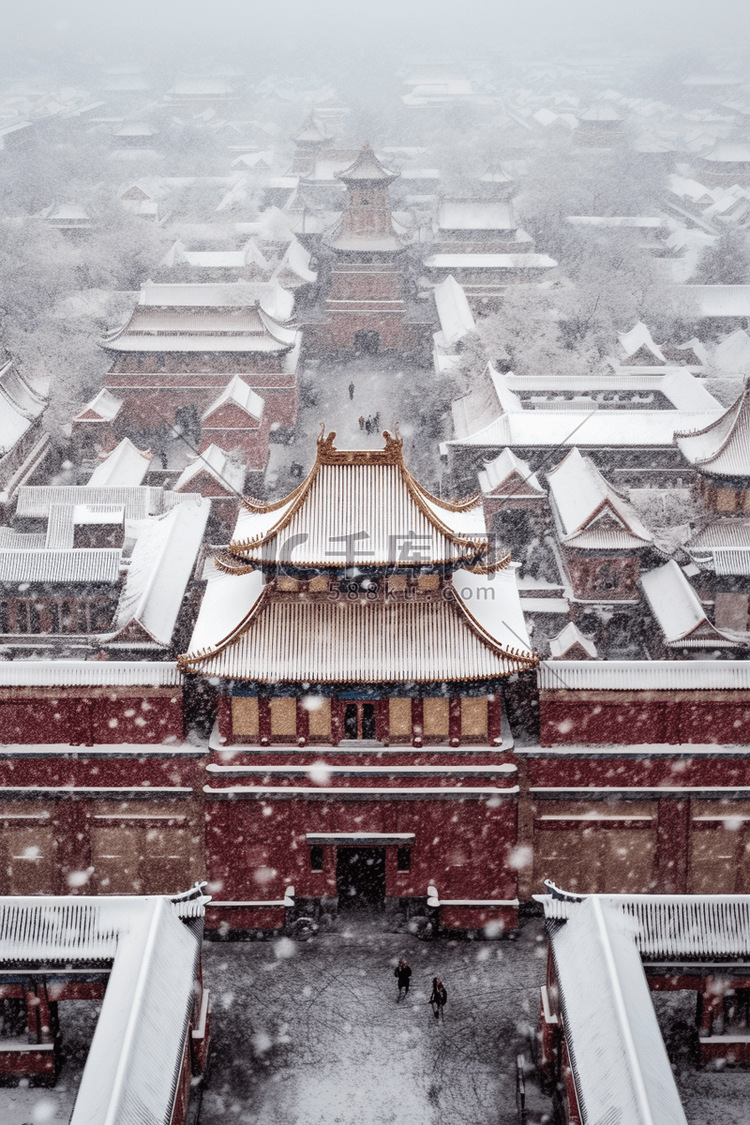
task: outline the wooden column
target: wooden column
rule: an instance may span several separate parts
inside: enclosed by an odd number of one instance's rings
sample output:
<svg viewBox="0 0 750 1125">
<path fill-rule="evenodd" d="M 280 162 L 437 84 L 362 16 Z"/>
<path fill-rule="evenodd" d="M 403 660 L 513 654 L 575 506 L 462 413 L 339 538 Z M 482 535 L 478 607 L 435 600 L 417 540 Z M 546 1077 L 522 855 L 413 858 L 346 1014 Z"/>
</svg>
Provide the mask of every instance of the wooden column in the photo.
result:
<svg viewBox="0 0 750 1125">
<path fill-rule="evenodd" d="M 500 739 L 502 734 L 502 700 L 499 690 L 488 697 L 487 709 L 488 741 L 492 744 L 495 739 Z"/>
<path fill-rule="evenodd" d="M 449 740 L 452 744 L 455 742 L 460 744 L 461 738 L 461 697 L 451 697 L 449 700 Z"/>
<path fill-rule="evenodd" d="M 422 698 L 412 698 L 411 703 L 412 731 L 412 743 L 417 745 L 417 739 L 421 745 L 424 735 L 424 708 Z"/>
<path fill-rule="evenodd" d="M 306 743 L 309 739 L 310 727 L 309 712 L 303 704 L 302 700 L 298 698 L 296 701 L 296 727 L 298 740 L 304 739 Z"/>
<path fill-rule="evenodd" d="M 219 736 L 223 743 L 228 744 L 232 742 L 234 737 L 233 733 L 232 710 L 231 698 L 222 693 L 218 697 L 216 714 Z"/>
<path fill-rule="evenodd" d="M 259 738 L 261 742 L 270 742 L 271 736 L 271 716 L 270 699 L 265 696 L 258 696 L 258 710 Z"/>
<path fill-rule="evenodd" d="M 339 744 L 343 737 L 344 715 L 344 707 L 342 703 L 336 696 L 331 698 L 331 744 L 335 746 Z"/>
<path fill-rule="evenodd" d="M 390 720 L 389 699 L 385 697 L 379 699 L 376 703 L 376 736 L 378 740 L 384 743 L 388 743 L 390 736 Z"/>
</svg>

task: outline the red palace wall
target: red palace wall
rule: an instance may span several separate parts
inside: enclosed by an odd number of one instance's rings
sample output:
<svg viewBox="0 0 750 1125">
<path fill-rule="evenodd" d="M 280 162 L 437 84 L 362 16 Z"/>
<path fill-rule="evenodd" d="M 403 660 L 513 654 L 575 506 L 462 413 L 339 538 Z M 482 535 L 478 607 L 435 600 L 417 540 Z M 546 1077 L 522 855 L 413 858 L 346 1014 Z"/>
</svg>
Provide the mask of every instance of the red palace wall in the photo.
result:
<svg viewBox="0 0 750 1125">
<path fill-rule="evenodd" d="M 34 746 L 24 749 L 5 748 L 0 754 L 0 894 L 172 893 L 205 876 L 202 752 L 194 747 L 170 744 L 147 749 L 128 745 L 83 749 Z"/>
<path fill-rule="evenodd" d="M 422 747 L 411 744 L 423 730 L 422 700 L 411 700 L 412 728 L 387 733 L 388 748 L 297 744 L 311 713 L 292 708 L 288 735 L 275 735 L 264 705 L 248 717 L 249 696 L 234 699 L 257 734 L 254 745 L 231 745 L 233 712 L 228 699 L 220 704 L 218 734 L 228 741 L 216 751 L 183 742 L 183 689 L 179 687 L 0 688 L 0 718 L 5 748 L 0 750 L 0 894 L 76 892 L 67 877 L 84 872 L 86 893 L 167 893 L 207 876 L 215 903 L 207 918 L 211 930 L 279 929 L 285 922 L 284 890 L 293 885 L 297 898 L 335 897 L 337 842 L 323 843 L 323 870 L 314 872 L 306 836 L 347 833 L 412 834 L 409 871 L 398 871 L 396 843 L 386 847 L 386 897 L 424 900 L 430 883 L 438 888 L 442 929 L 477 929 L 490 922 L 515 925 L 515 900 L 527 901 L 547 877 L 575 892 L 750 893 L 750 762 L 746 754 L 750 706 L 744 691 L 543 691 L 540 696 L 542 745 L 503 751 L 487 745 L 498 727 L 494 702 L 480 746 L 473 734 L 456 747 L 449 740 L 461 736 L 459 700 L 449 701 L 447 727 Z M 464 786 L 508 791 L 478 798 L 445 791 Z M 330 736 L 342 737 L 342 700 Z M 323 758 L 330 770 L 316 781 L 311 769 Z M 258 745 L 266 731 L 271 745 Z"/>
<path fill-rule="evenodd" d="M 542 746 L 614 744 L 618 745 L 665 744 L 734 744 L 750 742 L 750 699 L 741 691 L 567 691 L 561 690 L 540 693 L 540 742 Z"/>
<path fill-rule="evenodd" d="M 637 557 L 593 557 L 575 551 L 563 549 L 569 572 L 577 597 L 584 598 L 601 597 L 603 592 L 608 599 L 617 600 L 632 599 L 638 596 L 637 583 L 639 576 L 639 561 Z"/>
<path fill-rule="evenodd" d="M 476 800 L 388 798 L 385 793 L 367 800 L 346 796 L 345 789 L 341 796 L 302 798 L 276 794 L 269 800 L 257 795 L 229 800 L 210 794 L 207 803 L 207 863 L 217 901 L 247 903 L 265 899 L 280 902 L 287 886 L 294 886 L 296 897 L 336 897 L 336 845 L 323 845 L 323 871 L 312 871 L 306 833 L 414 833 L 410 871 L 397 871 L 397 845 L 386 846 L 386 898 L 426 897 L 428 884 L 437 886 L 441 900 L 504 900 L 511 904 L 516 898 L 516 874 L 505 862 L 516 836 L 516 810 L 513 796 L 492 802 Z M 206 925 L 212 929 L 224 923 L 232 929 L 262 928 L 258 908 L 216 907 L 211 912 Z M 463 910 L 466 920 L 455 924 L 474 928 L 485 924 L 484 914 L 501 919 L 505 913 L 515 919 L 515 909 L 485 908 L 482 918 L 467 905 Z M 282 913 L 278 906 L 267 917 Z M 446 907 L 458 914 L 461 907 Z M 447 924 L 441 909 L 441 925 Z"/>
<path fill-rule="evenodd" d="M 408 352 L 415 351 L 421 346 L 422 340 L 418 326 L 403 323 L 403 313 L 394 314 L 379 310 L 352 309 L 340 310 L 327 308 L 325 324 L 305 330 L 314 348 L 325 350 L 354 350 L 356 333 L 360 331 L 377 331 L 380 336 L 379 350 L 397 349 Z"/>
<path fill-rule="evenodd" d="M 106 388 L 125 402 L 115 425 L 117 433 L 129 425 L 153 428 L 163 420 L 173 422 L 177 408 L 193 406 L 201 416 L 221 393 L 229 381 L 225 376 L 213 377 L 207 386 L 204 382 L 188 383 L 173 377 L 150 381 L 147 386 L 121 375 L 116 379 L 107 377 Z M 274 422 L 291 427 L 296 422 L 298 410 L 298 389 L 295 377 L 268 374 L 247 379 L 252 389 L 264 399 L 264 423 L 266 427 Z"/>
<path fill-rule="evenodd" d="M 162 688 L 60 688 L 54 689 L 18 688 L 0 688 L 0 728 L 4 744 L 35 745 L 59 744 L 82 745 L 131 743 L 150 744 L 167 741 L 182 741 L 184 734 L 182 689 L 178 687 Z"/>
<path fill-rule="evenodd" d="M 331 273 L 331 286 L 327 300 L 365 301 L 372 300 L 377 301 L 381 300 L 398 301 L 402 300 L 402 277 L 396 269 L 379 267 L 370 268 L 366 265 L 359 266 L 340 263 L 333 266 Z"/>
</svg>

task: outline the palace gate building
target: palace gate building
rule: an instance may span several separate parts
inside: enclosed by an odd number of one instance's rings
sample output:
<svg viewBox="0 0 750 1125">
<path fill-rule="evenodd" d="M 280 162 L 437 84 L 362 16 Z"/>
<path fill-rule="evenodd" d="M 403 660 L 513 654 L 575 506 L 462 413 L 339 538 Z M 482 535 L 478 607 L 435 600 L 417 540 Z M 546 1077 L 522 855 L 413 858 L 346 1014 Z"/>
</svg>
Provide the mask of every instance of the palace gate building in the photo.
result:
<svg viewBox="0 0 750 1125">
<path fill-rule="evenodd" d="M 537 665 L 526 634 L 510 558 L 491 559 L 480 498 L 453 505 L 427 494 L 404 466 L 401 440 L 386 433 L 382 450 L 341 450 L 321 433 L 314 469 L 296 491 L 275 505 L 245 501 L 231 544 L 216 560 L 183 669 L 219 684 L 218 720 L 206 769 L 207 863 L 222 887 L 208 917 L 222 917 L 232 931 L 277 925 L 287 887 L 317 904 L 335 899 L 338 910 L 365 900 L 409 911 L 409 900 L 440 897 L 442 927 L 451 929 L 510 924 L 516 913 L 515 874 L 506 862 L 516 833 L 516 773 L 502 716 L 502 682 Z"/>
</svg>

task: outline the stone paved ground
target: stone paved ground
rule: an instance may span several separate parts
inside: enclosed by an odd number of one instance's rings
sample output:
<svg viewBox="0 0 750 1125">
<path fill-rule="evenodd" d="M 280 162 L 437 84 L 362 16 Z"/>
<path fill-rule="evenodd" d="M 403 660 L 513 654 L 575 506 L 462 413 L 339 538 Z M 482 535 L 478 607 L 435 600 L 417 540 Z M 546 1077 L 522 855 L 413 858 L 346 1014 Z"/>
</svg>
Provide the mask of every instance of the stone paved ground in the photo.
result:
<svg viewBox="0 0 750 1125">
<path fill-rule="evenodd" d="M 528 1050 L 526 1036 L 537 1015 L 539 981 L 543 980 L 545 947 L 538 922 L 527 923 L 517 941 L 423 943 L 410 936 L 349 927 L 305 943 L 278 942 L 205 946 L 204 969 L 212 997 L 212 1068 L 200 1125 L 224 1125 L 228 1121 L 258 1125 L 415 1125 L 451 1121 L 453 1125 L 515 1122 L 515 1061 L 519 1050 Z M 434 975 L 442 977 L 449 995 L 444 1024 L 435 1021 L 427 1000 Z M 403 954 L 413 967 L 412 987 L 407 1001 L 397 1005 L 393 967 Z"/>
<path fill-rule="evenodd" d="M 336 362 L 308 361 L 300 375 L 301 397 L 300 415 L 291 445 L 271 446 L 271 461 L 265 478 L 269 499 L 283 495 L 300 481 L 289 476 L 289 466 L 295 461 L 303 466 L 304 474 L 312 466 L 320 421 L 325 423 L 327 431 L 336 430 L 336 444 L 342 448 L 382 448 L 381 430 L 393 430 L 394 423 L 399 423 L 408 467 L 427 487 L 436 487 L 441 473 L 438 445 L 447 436 L 452 436 L 448 421 L 451 395 L 446 387 L 437 385 L 432 369 L 400 365 L 391 359 L 373 356 Z M 358 420 L 379 414 L 379 429 L 371 436 L 360 430 Z M 354 398 L 350 399 L 348 389 L 350 383 L 354 384 Z"/>
</svg>

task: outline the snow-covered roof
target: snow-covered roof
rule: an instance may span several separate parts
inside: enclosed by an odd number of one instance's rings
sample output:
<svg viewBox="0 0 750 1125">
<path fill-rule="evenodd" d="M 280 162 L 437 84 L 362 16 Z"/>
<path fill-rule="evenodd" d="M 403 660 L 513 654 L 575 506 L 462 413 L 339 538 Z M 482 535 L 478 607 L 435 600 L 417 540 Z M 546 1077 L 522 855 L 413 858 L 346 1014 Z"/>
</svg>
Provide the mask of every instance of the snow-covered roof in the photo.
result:
<svg viewBox="0 0 750 1125">
<path fill-rule="evenodd" d="M 487 270 L 517 270 L 550 269 L 557 266 L 557 262 L 548 255 L 540 253 L 525 253 L 507 254 L 439 253 L 428 256 L 424 262 L 425 267 L 429 268 L 454 270 L 458 269 Z"/>
<path fill-rule="evenodd" d="M 76 415 L 73 421 L 93 420 L 98 421 L 113 421 L 123 406 L 123 400 L 116 398 L 108 389 L 104 388 Z"/>
<path fill-rule="evenodd" d="M 177 504 L 167 515 L 146 522 L 140 527 L 116 615 L 113 635 L 121 634 L 129 625 L 140 626 L 156 643 L 166 646 L 170 644 L 185 592 L 199 552 L 210 510 L 210 501 L 204 500 L 200 503 Z"/>
<path fill-rule="evenodd" d="M 217 481 L 222 490 L 235 493 L 239 497 L 244 486 L 245 476 L 245 466 L 232 461 L 227 453 L 215 444 L 211 443 L 202 453 L 197 455 L 183 471 L 173 487 L 174 491 L 184 491 L 198 475 L 204 472 Z"/>
<path fill-rule="evenodd" d="M 602 121 L 611 122 L 622 121 L 622 117 L 610 102 L 597 102 L 590 107 L 586 111 L 579 115 L 579 120 L 583 122 Z"/>
<path fill-rule="evenodd" d="M 159 131 L 150 124 L 146 122 L 127 122 L 112 134 L 116 137 L 149 137 L 157 135 Z"/>
<path fill-rule="evenodd" d="M 204 284 L 190 283 L 181 284 L 145 282 L 141 288 L 138 305 L 159 308 L 185 309 L 188 314 L 195 309 L 251 307 L 259 305 L 260 309 L 275 319 L 286 321 L 291 317 L 294 305 L 294 297 L 275 281 L 263 282 L 243 281 L 227 283 Z"/>
<path fill-rule="evenodd" d="M 643 349 L 651 361 L 647 366 L 654 366 L 653 359 L 657 365 L 667 364 L 667 361 L 663 353 L 654 342 L 647 326 L 643 322 L 639 322 L 628 332 L 618 334 L 618 338 L 626 357 L 631 360 Z"/>
<path fill-rule="evenodd" d="M 602 896 L 591 896 L 568 910 L 567 922 L 549 926 L 549 936 L 564 1023 L 565 1039 L 580 1108 L 585 1122 L 626 1122 L 630 1125 L 688 1125 L 651 1000 L 648 984 L 628 918 Z"/>
<path fill-rule="evenodd" d="M 675 410 L 691 413 L 711 412 L 715 415 L 724 412 L 721 404 L 686 367 L 659 367 L 645 371 L 641 368 L 623 367 L 613 362 L 609 371 L 605 369 L 588 375 L 565 377 L 553 374 L 515 376 L 512 372 L 495 376 L 499 395 L 504 391 L 556 392 L 561 395 L 572 392 L 582 396 L 604 392 L 641 392 L 662 394 Z M 628 409 L 624 403 L 620 410 Z"/>
<path fill-rule="evenodd" d="M 700 430 L 676 432 L 675 437 L 678 446 L 685 459 L 702 473 L 708 475 L 741 478 L 750 478 L 750 380 L 748 380 L 738 398 L 721 417 Z"/>
<path fill-rule="evenodd" d="M 580 647 L 590 659 L 597 660 L 598 653 L 594 642 L 587 639 L 573 622 L 568 622 L 558 635 L 550 639 L 549 644 L 551 657 L 555 660 L 563 659 L 574 647 Z"/>
<path fill-rule="evenodd" d="M 666 225 L 664 217 L 640 216 L 603 216 L 581 215 L 570 215 L 566 217 L 566 221 L 574 225 L 580 225 L 609 228 L 629 228 L 645 230 L 662 228 Z"/>
<path fill-rule="evenodd" d="M 513 495 L 531 495 L 536 494 L 541 497 L 546 495 L 544 488 L 540 485 L 536 474 L 531 472 L 528 462 L 520 459 L 509 449 L 505 447 L 496 458 L 485 464 L 485 468 L 478 473 L 480 489 L 483 495 L 488 496 L 496 492 L 508 495 L 502 488 L 511 478 L 516 477 Z"/>
<path fill-rule="evenodd" d="M 94 470 L 85 487 L 96 487 L 119 486 L 125 487 L 141 485 L 149 469 L 153 456 L 152 451 L 144 452 L 138 449 L 128 438 L 124 438 L 113 451 L 106 456 Z"/>
<path fill-rule="evenodd" d="M 120 661 L 96 660 L 86 661 L 56 660 L 36 661 L 14 660 L 0 662 L 0 686 L 179 686 L 182 681 L 182 675 L 175 662 Z"/>
<path fill-rule="evenodd" d="M 132 352 L 176 351 L 199 352 L 253 352 L 265 354 L 277 354 L 291 350 L 300 339 L 298 329 L 284 325 L 264 310 L 259 302 L 254 305 L 247 305 L 236 311 L 228 308 L 158 307 L 136 306 L 127 324 L 104 338 L 101 343 L 106 350 Z M 287 313 L 292 295 L 273 285 L 284 296 L 282 312 Z"/>
<path fill-rule="evenodd" d="M 427 600 L 313 601 L 275 591 L 274 585 L 264 586 L 260 571 L 236 575 L 219 570 L 210 576 L 188 654 L 180 659 L 182 668 L 205 675 L 265 682 L 300 680 L 311 682 L 414 681 L 493 679 L 537 664 L 528 639 L 513 568 L 480 573 L 460 569 L 454 576 L 454 597 Z"/>
<path fill-rule="evenodd" d="M 154 1125 L 172 1120 L 193 1005 L 200 953 L 199 932 L 185 925 L 181 919 L 202 916 L 207 898 L 199 893 L 182 902 L 163 896 L 129 896 L 14 898 L 0 899 L 0 961 L 10 962 L 14 969 L 23 962 L 48 964 L 57 960 L 72 968 L 95 961 L 112 963 L 107 987 L 71 1117 L 71 1125 Z"/>
<path fill-rule="evenodd" d="M 145 486 L 108 486 L 104 487 L 39 485 L 35 486 L 22 486 L 19 490 L 16 513 L 18 517 L 36 519 L 49 518 L 52 506 L 60 504 L 99 504 L 124 506 L 127 519 L 139 519 L 162 511 L 162 490 Z"/>
<path fill-rule="evenodd" d="M 226 404 L 233 404 L 239 407 L 258 421 L 262 418 L 265 404 L 263 399 L 244 381 L 240 375 L 235 375 L 217 398 L 203 414 L 204 421 Z"/>
<path fill-rule="evenodd" d="M 734 690 L 746 692 L 750 689 L 750 660 L 667 660 L 661 661 L 639 660 L 616 661 L 610 660 L 593 662 L 563 661 L 541 662 L 537 673 L 540 690 L 600 690 L 604 691 L 681 690 Z"/>
<path fill-rule="evenodd" d="M 246 501 L 238 520 L 229 550 L 245 559 L 255 561 L 274 559 L 297 566 L 352 566 L 359 557 L 369 565 L 382 566 L 402 561 L 407 565 L 422 565 L 426 560 L 445 561 L 475 558 L 486 547 L 487 537 L 481 501 L 478 495 L 458 505 L 442 501 L 428 494 L 407 470 L 403 462 L 400 439 L 388 437 L 383 450 L 338 450 L 333 446 L 334 434 L 319 438 L 316 462 L 306 480 L 285 500 L 269 505 Z"/>
<path fill-rule="evenodd" d="M 750 144 L 739 141 L 728 141 L 720 140 L 710 152 L 704 155 L 703 159 L 713 164 L 750 164 Z"/>
<path fill-rule="evenodd" d="M 661 631 L 666 645 L 683 648 L 730 647 L 735 643 L 735 639 L 716 629 L 711 624 L 700 601 L 684 573 L 675 560 L 671 559 L 664 565 L 641 575 L 640 583 L 652 613 Z"/>
<path fill-rule="evenodd" d="M 162 264 L 168 267 L 184 264 L 198 268 L 219 269 L 240 269 L 246 266 L 246 253 L 242 250 L 198 251 L 188 251 L 178 240 L 173 245 L 162 260 Z"/>
<path fill-rule="evenodd" d="M 325 127 L 316 117 L 314 113 L 310 113 L 304 122 L 300 132 L 295 135 L 293 139 L 296 142 L 320 144 L 331 141 L 333 138 L 332 134 L 328 133 Z"/>
<path fill-rule="evenodd" d="M 114 585 L 119 582 L 121 555 L 120 549 L 110 548 L 44 549 L 27 549 L 9 548 L 0 550 L 0 582 L 11 584 L 27 583 L 76 584 L 100 583 Z"/>
<path fill-rule="evenodd" d="M 476 331 L 475 322 L 465 292 L 450 274 L 446 279 L 434 288 L 434 296 L 441 327 L 440 333 L 436 333 L 434 338 L 439 347 L 446 348 L 452 347 L 467 334 Z"/>
<path fill-rule="evenodd" d="M 483 230 L 510 231 L 515 230 L 517 225 L 513 220 L 510 203 L 506 201 L 478 202 L 472 201 L 453 201 L 447 200 L 440 206 L 438 217 L 438 230 L 458 230 L 462 231 Z"/>
<path fill-rule="evenodd" d="M 644 547 L 653 541 L 652 535 L 644 526 L 629 502 L 608 483 L 590 459 L 581 455 L 577 448 L 573 448 L 557 466 L 546 473 L 550 491 L 550 502 L 561 542 L 579 549 L 628 549 Z"/>
<path fill-rule="evenodd" d="M 348 167 L 337 173 L 337 178 L 345 183 L 374 182 L 389 184 L 398 177 L 399 173 L 388 169 L 380 162 L 369 144 L 365 142 L 360 152 L 353 163 Z"/>
<path fill-rule="evenodd" d="M 509 387 L 522 387 L 512 376 L 502 375 L 489 367 L 489 380 L 483 381 L 477 391 L 452 404 L 452 408 L 456 437 L 447 445 L 485 448 L 502 447 L 539 448 L 580 446 L 585 448 L 642 446 L 673 447 L 675 431 L 704 426 L 723 416 L 724 411 L 715 399 L 715 409 L 646 410 L 642 409 L 562 410 L 525 410 L 519 398 Z M 538 386 L 538 378 L 522 380 L 529 390 Z M 561 391 L 568 386 L 568 381 L 555 380 Z M 612 389 L 619 376 L 608 376 L 613 380 Z M 665 390 L 664 382 L 654 387 Z"/>
<path fill-rule="evenodd" d="M 8 451 L 24 436 L 34 422 L 43 412 L 47 403 L 46 397 L 32 387 L 19 373 L 13 361 L 9 358 L 0 369 L 0 454 Z"/>
<path fill-rule="evenodd" d="M 694 563 L 704 570 L 709 570 L 720 575 L 750 576 L 750 519 L 726 517 L 715 519 L 702 529 L 684 545 Z"/>
<path fill-rule="evenodd" d="M 302 284 L 311 284 L 315 282 L 318 276 L 316 272 L 310 269 L 311 255 L 295 237 L 289 244 L 280 262 L 273 272 L 271 279 L 281 286 L 286 286 L 294 288 Z"/>
<path fill-rule="evenodd" d="M 712 960 L 717 957 L 746 960 L 750 954 L 750 896 L 716 894 L 696 895 L 627 894 L 571 895 L 556 887 L 555 893 L 533 896 L 544 905 L 545 918 L 553 922 L 575 917 L 581 902 L 595 899 L 623 915 L 636 946 L 645 961 L 665 961 L 673 958 L 696 960 Z"/>
</svg>

